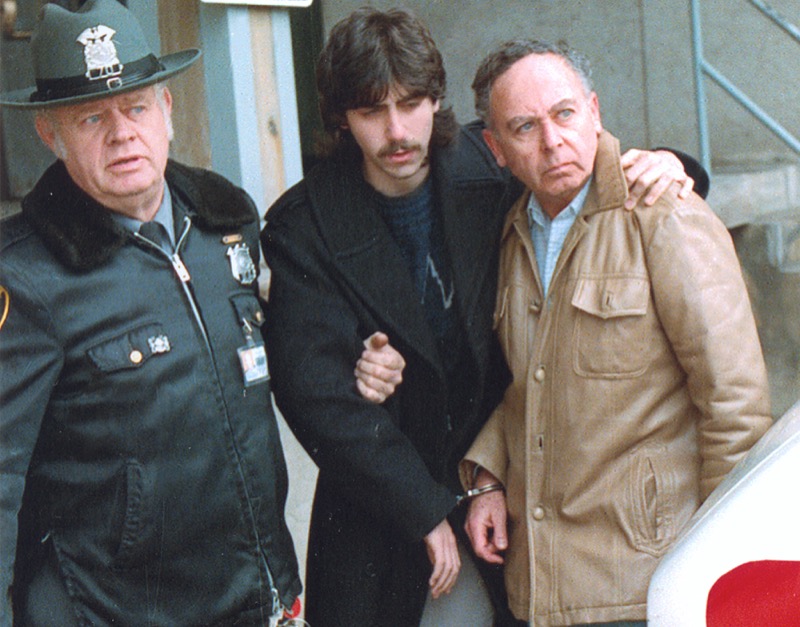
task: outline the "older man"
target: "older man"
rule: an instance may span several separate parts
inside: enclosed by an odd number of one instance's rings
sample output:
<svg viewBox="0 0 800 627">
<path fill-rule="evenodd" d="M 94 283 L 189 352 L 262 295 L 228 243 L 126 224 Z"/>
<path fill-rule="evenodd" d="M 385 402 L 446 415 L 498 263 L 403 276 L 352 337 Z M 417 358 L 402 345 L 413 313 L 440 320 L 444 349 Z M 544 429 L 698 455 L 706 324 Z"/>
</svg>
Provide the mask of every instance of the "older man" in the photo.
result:
<svg viewBox="0 0 800 627">
<path fill-rule="evenodd" d="M 659 560 L 701 502 L 771 424 L 765 368 L 749 302 L 729 234 L 707 205 L 696 194 L 682 201 L 671 189 L 652 207 L 624 211 L 627 193 L 617 140 L 602 128 L 598 98 L 592 90 L 586 61 L 571 51 L 531 40 L 503 44 L 482 62 L 473 84 L 478 112 L 488 123 L 485 138 L 500 165 L 508 166 L 529 188 L 512 209 L 503 230 L 495 324 L 514 380 L 462 463 L 462 482 L 475 490 L 466 525 L 477 555 L 491 562 L 504 562 L 510 606 L 517 617 L 541 626 L 644 620 L 648 581 Z"/>
<path fill-rule="evenodd" d="M 172 95 L 160 82 L 188 67 L 200 54 L 193 50 L 155 58 L 132 15 L 116 0 L 90 0 L 75 14 L 48 3 L 32 41 L 38 87 L 4 96 L 4 105 L 38 109 L 35 129 L 58 158 L 22 203 L 22 213 L 3 222 L 0 249 L 0 281 L 8 309 L 0 321 L 0 395 L 2 399 L 0 466 L 1 588 L 0 623 L 34 625 L 118 624 L 123 625 L 276 624 L 300 593 L 295 553 L 283 516 L 287 485 L 284 459 L 271 403 L 264 348 L 257 335 L 264 320 L 257 292 L 258 216 L 250 197 L 221 177 L 168 160 Z"/>
</svg>

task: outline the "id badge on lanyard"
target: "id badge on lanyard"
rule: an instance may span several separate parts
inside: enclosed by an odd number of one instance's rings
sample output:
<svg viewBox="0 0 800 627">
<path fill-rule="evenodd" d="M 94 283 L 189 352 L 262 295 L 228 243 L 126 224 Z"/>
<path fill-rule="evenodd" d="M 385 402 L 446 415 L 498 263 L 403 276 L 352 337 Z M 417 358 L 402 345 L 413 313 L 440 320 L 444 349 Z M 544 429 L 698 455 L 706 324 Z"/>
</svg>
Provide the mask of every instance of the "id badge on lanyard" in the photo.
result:
<svg viewBox="0 0 800 627">
<path fill-rule="evenodd" d="M 245 388 L 251 387 L 269 380 L 269 375 L 266 351 L 264 342 L 260 340 L 256 341 L 253 336 L 253 329 L 251 324 L 247 320 L 243 320 L 243 330 L 246 342 L 244 346 L 239 347 L 237 351 L 242 370 Z"/>
</svg>

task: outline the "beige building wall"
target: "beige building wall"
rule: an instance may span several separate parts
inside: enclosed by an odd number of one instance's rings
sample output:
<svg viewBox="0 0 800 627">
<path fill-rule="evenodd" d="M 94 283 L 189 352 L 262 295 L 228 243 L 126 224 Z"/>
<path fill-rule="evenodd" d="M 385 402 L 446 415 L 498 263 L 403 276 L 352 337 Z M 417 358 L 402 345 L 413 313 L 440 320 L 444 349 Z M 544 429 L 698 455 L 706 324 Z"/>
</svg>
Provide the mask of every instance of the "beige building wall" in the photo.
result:
<svg viewBox="0 0 800 627">
<path fill-rule="evenodd" d="M 516 37 L 533 37 L 554 41 L 564 40 L 593 60 L 596 86 L 606 127 L 622 139 L 624 145 L 640 147 L 670 145 L 698 155 L 690 22 L 690 0 L 499 0 L 459 0 L 457 4 L 446 0 L 321 0 L 325 29 L 354 9 L 366 3 L 381 8 L 400 6 L 410 9 L 425 20 L 444 55 L 449 87 L 449 100 L 462 122 L 474 118 L 470 84 L 480 59 L 496 43 Z M 706 57 L 795 133 L 800 136 L 800 85 L 795 78 L 800 75 L 800 45 L 756 11 L 747 0 L 703 0 L 701 10 Z M 769 132 L 753 121 L 715 87 L 709 83 L 708 96 L 714 159 L 720 163 L 753 159 L 794 158 Z M 770 0 L 769 4 L 796 24 L 800 24 L 799 0 Z"/>
</svg>

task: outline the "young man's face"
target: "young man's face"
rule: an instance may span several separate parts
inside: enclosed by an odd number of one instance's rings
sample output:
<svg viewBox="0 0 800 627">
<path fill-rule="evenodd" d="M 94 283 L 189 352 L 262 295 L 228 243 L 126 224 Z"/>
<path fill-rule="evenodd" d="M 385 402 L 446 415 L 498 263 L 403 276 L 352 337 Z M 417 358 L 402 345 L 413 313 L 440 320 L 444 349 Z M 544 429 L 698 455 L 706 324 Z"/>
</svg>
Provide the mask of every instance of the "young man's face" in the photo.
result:
<svg viewBox="0 0 800 627">
<path fill-rule="evenodd" d="M 594 92 L 587 94 L 580 77 L 561 57 L 553 54 L 532 54 L 519 60 L 497 79 L 492 87 L 490 111 L 492 129 L 483 133 L 500 166 L 507 166 L 533 192 L 543 209 L 552 217 L 565 208 L 580 191 L 592 173 L 600 134 L 602 127 L 597 97 Z"/>
<path fill-rule="evenodd" d="M 113 210 L 131 217 L 142 219 L 141 211 L 144 206 L 155 213 L 162 197 L 164 176 L 169 150 L 169 117 L 171 110 L 171 95 L 165 88 L 161 104 L 157 99 L 155 86 L 146 88 L 81 104 L 61 106 L 46 115 L 37 116 L 37 130 L 44 141 L 64 163 L 74 182 L 96 201 Z"/>
<path fill-rule="evenodd" d="M 345 128 L 349 129 L 362 151 L 364 158 L 363 166 L 366 180 L 377 190 L 387 196 L 399 196 L 409 193 L 418 187 L 426 178 L 429 170 L 428 153 L 434 115 L 439 109 L 439 102 L 425 96 L 411 96 L 401 87 L 393 85 L 385 99 L 373 106 L 347 110 Z"/>
</svg>

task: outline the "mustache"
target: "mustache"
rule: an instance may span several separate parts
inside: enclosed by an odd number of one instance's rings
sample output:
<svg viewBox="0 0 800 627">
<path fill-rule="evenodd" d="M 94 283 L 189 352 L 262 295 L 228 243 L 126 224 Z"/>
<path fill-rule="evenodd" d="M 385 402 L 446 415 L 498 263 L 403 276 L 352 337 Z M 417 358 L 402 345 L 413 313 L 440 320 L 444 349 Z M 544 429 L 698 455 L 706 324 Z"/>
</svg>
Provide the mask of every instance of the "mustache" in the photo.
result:
<svg viewBox="0 0 800 627">
<path fill-rule="evenodd" d="M 421 146 L 417 143 L 412 141 L 402 140 L 403 141 L 392 142 L 381 148 L 377 155 L 380 157 L 387 157 L 397 152 L 416 150 L 420 150 Z"/>
</svg>

